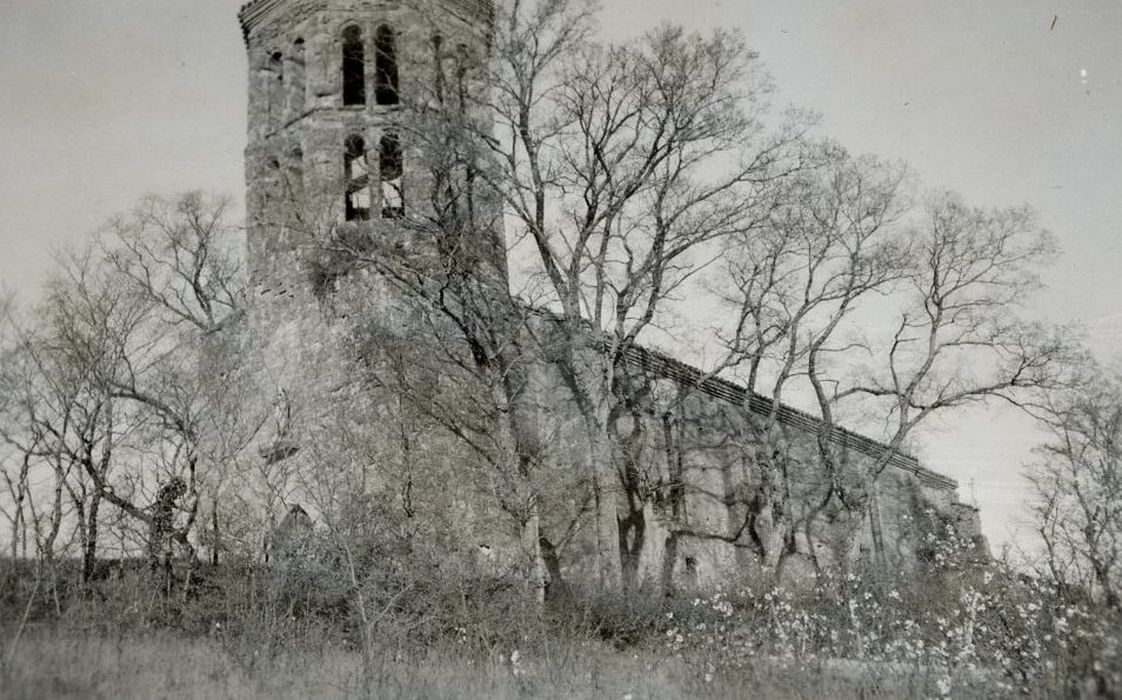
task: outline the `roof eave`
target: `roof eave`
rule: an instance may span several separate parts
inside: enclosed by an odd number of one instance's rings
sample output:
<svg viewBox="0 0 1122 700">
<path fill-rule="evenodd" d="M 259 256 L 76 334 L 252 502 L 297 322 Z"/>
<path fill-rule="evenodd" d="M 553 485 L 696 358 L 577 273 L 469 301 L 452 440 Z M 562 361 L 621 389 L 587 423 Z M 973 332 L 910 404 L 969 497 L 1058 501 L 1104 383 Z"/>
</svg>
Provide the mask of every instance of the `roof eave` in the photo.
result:
<svg viewBox="0 0 1122 700">
<path fill-rule="evenodd" d="M 254 28 L 258 26 L 278 7 L 287 4 L 290 0 L 251 0 L 240 7 L 238 17 L 242 30 L 244 40 L 248 48 L 250 36 Z"/>
</svg>

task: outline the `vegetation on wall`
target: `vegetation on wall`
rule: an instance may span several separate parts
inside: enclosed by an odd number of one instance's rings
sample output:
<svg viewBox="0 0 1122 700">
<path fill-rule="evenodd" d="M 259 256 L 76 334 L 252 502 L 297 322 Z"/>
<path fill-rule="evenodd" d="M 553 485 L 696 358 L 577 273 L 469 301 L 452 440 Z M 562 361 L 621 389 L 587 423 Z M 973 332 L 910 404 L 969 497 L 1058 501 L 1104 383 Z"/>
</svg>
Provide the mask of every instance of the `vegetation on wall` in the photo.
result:
<svg viewBox="0 0 1122 700">
<path fill-rule="evenodd" d="M 853 153 L 817 133 L 812 115 L 769 111 L 770 84 L 758 58 L 735 33 L 664 26 L 635 39 L 612 41 L 597 36 L 595 6 L 580 0 L 547 0 L 498 6 L 489 61 L 433 43 L 432 83 L 411 95 L 393 76 L 394 154 L 386 208 L 353 196 L 371 183 L 362 146 L 346 154 L 346 218 L 339 192 L 288 183 L 269 200 L 277 239 L 257 252 L 292 255 L 325 328 L 342 338 L 349 353 L 313 412 L 286 392 L 262 398 L 261 358 L 246 327 L 254 308 L 226 201 L 195 193 L 143 200 L 80 250 L 62 256 L 40 299 L 28 307 L 3 299 L 0 333 L 0 511 L 5 523 L 0 573 L 0 682 L 35 693 L 114 692 L 90 651 L 115 639 L 118 675 L 143 656 L 134 640 L 193 661 L 201 688 L 218 672 L 260 695 L 275 692 L 287 661 L 338 669 L 343 694 L 448 694 L 464 678 L 478 694 L 649 692 L 650 674 L 682 693 L 724 695 L 781 687 L 810 667 L 821 695 L 1117 694 L 1122 683 L 1119 653 L 1122 401 L 1117 379 L 1088 360 L 1070 331 L 1018 318 L 1055 246 L 1028 208 L 985 209 L 948 192 L 922 193 L 907 166 Z M 1041 420 L 1053 434 L 1030 473 L 1037 495 L 1030 510 L 1045 556 L 1026 564 L 986 560 L 949 514 L 932 508 L 913 483 L 899 537 L 910 541 L 916 560 L 904 581 L 878 541 L 874 557 L 850 557 L 854 538 L 910 439 L 936 416 L 991 401 L 1015 405 Z M 677 538 L 713 536 L 684 530 L 680 434 L 703 384 L 724 377 L 743 384 L 720 448 L 749 476 L 721 503 L 743 517 L 735 542 L 753 565 L 710 588 L 675 573 Z M 671 391 L 631 375 L 641 343 L 659 344 L 682 328 L 704 339 L 716 360 Z M 533 390 L 546 365 L 579 420 L 561 430 Z M 883 427 L 879 452 L 853 460 L 842 421 L 858 414 Z M 83 663 L 49 670 L 33 658 L 69 635 Z M 658 585 L 640 575 L 644 544 L 668 531 Z M 784 416 L 784 401 L 801 394 L 816 413 L 798 435 Z M 810 541 L 818 515 L 840 534 L 828 543 Z M 605 675 L 603 656 L 632 667 L 632 676 Z M 704 306 L 718 314 L 687 326 L 682 317 Z M 808 576 L 779 575 L 807 558 Z M 154 695 L 177 679 L 152 677 Z M 298 491 L 314 516 L 287 499 Z"/>
</svg>

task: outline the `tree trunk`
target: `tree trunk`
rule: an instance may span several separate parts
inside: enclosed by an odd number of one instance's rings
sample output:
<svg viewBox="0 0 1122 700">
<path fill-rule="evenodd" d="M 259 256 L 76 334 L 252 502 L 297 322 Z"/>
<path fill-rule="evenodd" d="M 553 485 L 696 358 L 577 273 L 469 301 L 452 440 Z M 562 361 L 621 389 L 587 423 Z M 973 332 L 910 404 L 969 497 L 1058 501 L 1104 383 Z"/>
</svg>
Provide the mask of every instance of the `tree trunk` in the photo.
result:
<svg viewBox="0 0 1122 700">
<path fill-rule="evenodd" d="M 662 591 L 665 596 L 670 596 L 673 592 L 673 579 L 675 566 L 677 561 L 678 547 L 678 535 L 672 531 L 666 538 L 664 549 L 664 554 L 662 562 L 661 579 L 661 585 Z"/>
<path fill-rule="evenodd" d="M 622 571 L 620 553 L 620 534 L 617 495 L 619 478 L 613 467 L 612 450 L 609 436 L 604 428 L 606 421 L 598 422 L 594 419 L 586 421 L 588 428 L 590 470 L 592 478 L 596 523 L 597 566 L 599 583 L 602 591 L 617 591 L 622 585 Z"/>
<path fill-rule="evenodd" d="M 102 497 L 100 490 L 94 488 L 87 515 L 83 553 L 83 583 L 87 585 L 93 580 L 96 565 L 98 532 L 100 502 Z"/>
<path fill-rule="evenodd" d="M 791 524 L 789 518 L 782 514 L 775 516 L 776 508 L 768 496 L 762 495 L 763 504 L 755 518 L 754 531 L 761 550 L 760 564 L 767 571 L 773 573 L 777 571 L 782 559 L 790 534 Z"/>
<path fill-rule="evenodd" d="M 644 548 L 646 544 L 646 522 L 644 508 L 644 503 L 635 495 L 628 493 L 628 513 L 626 517 L 618 519 L 619 546 L 621 562 L 622 585 L 625 590 L 634 590 L 640 587 L 640 571 Z"/>
<path fill-rule="evenodd" d="M 883 527 L 875 483 L 874 483 L 867 510 L 870 523 L 870 532 L 873 545 L 874 562 L 879 572 L 888 573 L 888 566 L 886 549 L 884 541 Z"/>
<path fill-rule="evenodd" d="M 502 370 L 502 379 L 494 383 L 491 388 L 494 404 L 500 408 L 496 439 L 500 446 L 496 466 L 510 475 L 516 484 L 512 495 L 516 505 L 520 531 L 520 546 L 528 562 L 527 585 L 536 603 L 543 604 L 548 579 L 540 541 L 540 495 L 534 481 L 535 469 L 539 459 L 538 437 L 531 421 L 525 420 L 523 403 L 526 381 L 518 363 L 508 356 L 498 355 Z"/>
<path fill-rule="evenodd" d="M 220 536 L 217 498 L 215 498 L 212 507 L 212 543 L 211 562 L 212 566 L 217 567 L 219 563 Z"/>
<path fill-rule="evenodd" d="M 544 566 L 549 577 L 548 584 L 548 589 L 553 596 L 563 595 L 566 591 L 567 586 L 562 574 L 561 567 L 557 552 L 551 541 L 543 535 L 539 539 L 540 550 Z"/>
<path fill-rule="evenodd" d="M 583 326 L 579 322 L 565 329 L 567 336 L 561 340 L 565 356 L 558 366 L 584 423 L 587 451 L 584 473 L 589 482 L 595 510 L 595 535 L 597 579 L 601 591 L 618 591 L 622 584 L 620 527 L 617 500 L 621 479 L 615 468 L 614 449 L 610 425 L 614 396 L 612 390 L 613 363 L 606 357 L 599 339 L 585 335 Z"/>
<path fill-rule="evenodd" d="M 530 506 L 527 520 L 523 523 L 521 537 L 523 550 L 529 558 L 530 567 L 529 578 L 530 591 L 535 602 L 539 605 L 544 604 L 546 590 L 549 578 L 542 550 L 540 530 L 540 517 L 536 500 Z"/>
</svg>

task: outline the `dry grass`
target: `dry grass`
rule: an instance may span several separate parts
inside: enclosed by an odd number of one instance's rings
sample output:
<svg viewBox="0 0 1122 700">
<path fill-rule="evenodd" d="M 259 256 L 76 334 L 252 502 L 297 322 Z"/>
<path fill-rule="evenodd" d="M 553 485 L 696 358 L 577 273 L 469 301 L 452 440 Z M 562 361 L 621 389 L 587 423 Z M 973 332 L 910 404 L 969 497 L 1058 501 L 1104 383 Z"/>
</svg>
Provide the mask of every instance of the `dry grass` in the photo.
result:
<svg viewBox="0 0 1122 700">
<path fill-rule="evenodd" d="M 12 663 L 0 670 L 0 698 L 82 697 L 127 698 L 543 697 L 572 698 L 873 698 L 1114 697 L 1122 683 L 1122 640 L 1118 615 L 1088 602 L 1062 600 L 1040 583 L 990 571 L 880 583 L 853 575 L 826 578 L 813 589 L 791 591 L 749 581 L 728 591 L 675 596 L 607 595 L 573 589 L 539 610 L 518 587 L 476 581 L 432 579 L 422 585 L 393 589 L 394 579 L 376 578 L 362 590 L 368 607 L 381 612 L 365 626 L 347 589 L 330 588 L 331 576 L 265 582 L 232 569 L 186 596 L 161 597 L 142 573 L 106 580 L 84 594 L 73 586 L 33 598 L 25 576 L 0 580 L 0 660 L 14 649 Z M 16 645 L 15 624 L 28 611 L 32 623 Z"/>
<path fill-rule="evenodd" d="M 765 697 L 769 698 L 932 697 L 936 692 L 932 679 L 919 669 L 895 670 L 827 664 L 806 668 L 765 659 L 748 669 L 716 670 L 703 660 L 650 651 L 619 651 L 597 642 L 571 643 L 540 651 L 537 658 L 521 654 L 513 665 L 506 649 L 483 656 L 457 654 L 455 648 L 435 649 L 413 657 L 375 656 L 366 675 L 359 654 L 327 646 L 314 653 L 291 648 L 267 653 L 231 645 L 216 638 L 190 639 L 162 633 L 118 637 L 39 630 L 23 639 L 2 694 L 8 698 L 327 698 L 360 697 L 431 698 L 469 697 L 502 698 L 540 697 L 595 698 Z M 981 686 L 967 695 L 987 696 Z"/>
</svg>

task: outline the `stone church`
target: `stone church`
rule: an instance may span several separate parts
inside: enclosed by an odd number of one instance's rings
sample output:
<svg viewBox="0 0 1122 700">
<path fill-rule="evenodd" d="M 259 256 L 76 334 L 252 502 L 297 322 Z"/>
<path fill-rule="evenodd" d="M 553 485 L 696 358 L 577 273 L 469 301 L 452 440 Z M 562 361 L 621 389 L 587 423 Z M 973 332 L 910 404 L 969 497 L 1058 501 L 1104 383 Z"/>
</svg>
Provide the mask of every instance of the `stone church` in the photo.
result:
<svg viewBox="0 0 1122 700">
<path fill-rule="evenodd" d="M 239 342 L 254 364 L 255 395 L 247 398 L 275 414 L 248 451 L 263 473 L 284 474 L 272 488 L 284 505 L 311 522 L 321 518 L 324 450 L 316 446 L 328 415 L 344 415 L 368 429 L 378 476 L 366 487 L 392 494 L 409 518 L 442 517 L 455 524 L 445 546 L 517 552 L 520 538 L 492 497 L 498 487 L 467 466 L 474 457 L 454 436 L 423 425 L 425 406 L 409 408 L 390 383 L 368 379 L 389 365 L 369 356 L 383 346 L 358 347 L 356 328 L 376 326 L 417 355 L 439 354 L 409 296 L 376 270 L 332 269 L 316 257 L 327 231 L 379 237 L 384 244 L 374 250 L 403 250 L 424 260 L 408 224 L 414 208 L 424 208 L 429 177 L 416 162 L 408 133 L 417 94 L 448 78 L 433 68 L 444 54 L 487 56 L 492 11 L 489 0 L 251 0 L 239 12 L 248 54 L 247 241 L 250 299 Z M 620 548 L 638 585 L 712 584 L 760 564 L 758 511 L 751 496 L 763 477 L 744 461 L 739 438 L 751 413 L 777 415 L 797 467 L 788 509 L 793 525 L 783 544 L 783 562 L 793 570 L 868 559 L 906 570 L 928 555 L 929 534 L 949 528 L 984 548 L 976 509 L 957 500 L 955 481 L 926 468 L 906 454 L 891 454 L 859 520 L 845 520 L 816 504 L 822 487 L 814 445 L 820 421 L 810 414 L 772 402 L 661 353 L 635 346 L 625 350 L 625 389 L 634 398 L 628 445 L 617 445 L 617 460 L 637 459 L 644 479 L 640 497 L 620 511 Z M 539 438 L 546 444 L 548 482 L 540 534 L 552 577 L 580 578 L 591 570 L 592 528 L 580 478 L 581 421 L 556 368 L 543 355 L 526 374 Z M 499 213 L 479 229 L 470 249 L 485 277 L 500 285 L 507 284 L 507 252 Z M 851 431 L 834 428 L 830 437 L 839 453 L 856 466 L 884 457 L 886 446 Z M 530 323 L 548 327 L 550 314 L 541 310 Z"/>
</svg>

